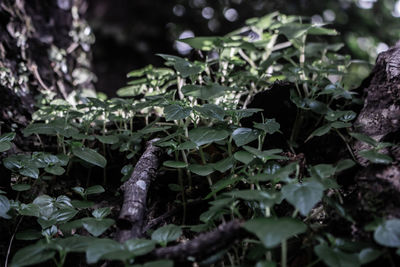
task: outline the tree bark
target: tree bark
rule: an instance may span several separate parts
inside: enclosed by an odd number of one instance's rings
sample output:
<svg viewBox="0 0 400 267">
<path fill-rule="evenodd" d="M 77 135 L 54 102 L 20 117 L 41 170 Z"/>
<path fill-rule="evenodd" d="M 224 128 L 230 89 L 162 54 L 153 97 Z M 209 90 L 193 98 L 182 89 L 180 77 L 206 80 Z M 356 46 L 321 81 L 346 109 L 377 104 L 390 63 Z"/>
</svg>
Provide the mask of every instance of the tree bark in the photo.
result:
<svg viewBox="0 0 400 267">
<path fill-rule="evenodd" d="M 345 199 L 345 205 L 349 207 L 357 227 L 353 228 L 353 235 L 360 235 L 365 237 L 363 230 L 363 226 L 378 217 L 389 218 L 400 218 L 400 150 L 398 144 L 400 136 L 400 42 L 397 45 L 382 53 L 378 57 L 374 68 L 365 85 L 364 91 L 365 99 L 364 106 L 354 124 L 356 132 L 360 132 L 369 136 L 378 142 L 390 142 L 395 145 L 381 150 L 380 152 L 389 156 L 393 159 L 392 163 L 387 165 L 377 164 L 373 164 L 360 156 L 359 151 L 372 148 L 371 146 L 360 141 L 356 141 L 352 146 L 358 161 L 364 167 L 355 174 L 355 182 L 350 186 Z"/>
</svg>

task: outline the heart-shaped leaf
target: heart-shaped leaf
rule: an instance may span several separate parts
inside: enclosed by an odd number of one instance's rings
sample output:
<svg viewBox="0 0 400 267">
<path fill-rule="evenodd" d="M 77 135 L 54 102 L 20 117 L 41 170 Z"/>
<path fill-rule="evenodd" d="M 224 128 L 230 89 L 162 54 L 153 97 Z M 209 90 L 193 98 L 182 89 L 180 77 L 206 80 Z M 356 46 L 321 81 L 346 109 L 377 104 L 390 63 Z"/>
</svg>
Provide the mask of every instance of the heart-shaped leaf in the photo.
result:
<svg viewBox="0 0 400 267">
<path fill-rule="evenodd" d="M 260 240 L 266 248 L 272 248 L 280 244 L 282 241 L 301 233 L 305 232 L 307 228 L 305 224 L 298 220 L 291 218 L 282 217 L 284 218 L 258 218 L 248 221 L 244 224 L 244 228 L 248 231 L 256 235 Z"/>
<path fill-rule="evenodd" d="M 286 200 L 298 209 L 300 213 L 304 216 L 308 215 L 308 214 L 315 205 L 317 203 L 320 201 L 323 195 L 324 187 L 323 185 L 315 181 L 307 181 L 309 182 L 298 183 L 285 185 L 282 189 L 282 193 Z"/>
<path fill-rule="evenodd" d="M 159 228 L 152 233 L 151 238 L 151 239 L 156 241 L 163 246 L 165 246 L 169 242 L 174 241 L 180 237 L 182 233 L 182 231 L 180 227 L 173 224 L 170 224 Z"/>
</svg>

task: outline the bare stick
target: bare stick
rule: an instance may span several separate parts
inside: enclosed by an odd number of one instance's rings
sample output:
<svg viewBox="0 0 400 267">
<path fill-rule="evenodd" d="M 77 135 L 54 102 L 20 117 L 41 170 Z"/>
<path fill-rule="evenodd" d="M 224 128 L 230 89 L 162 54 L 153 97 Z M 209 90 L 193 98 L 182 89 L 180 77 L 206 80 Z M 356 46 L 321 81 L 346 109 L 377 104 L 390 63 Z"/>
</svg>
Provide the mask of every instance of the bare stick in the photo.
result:
<svg viewBox="0 0 400 267">
<path fill-rule="evenodd" d="M 130 239 L 142 236 L 142 229 L 144 218 L 146 211 L 146 205 L 147 193 L 151 180 L 155 178 L 159 164 L 159 157 L 162 150 L 158 147 L 154 146 L 154 142 L 158 141 L 158 139 L 153 139 L 147 143 L 147 148 L 137 163 L 133 172 L 129 180 L 124 183 L 121 188 L 124 194 L 124 200 L 117 223 L 119 230 L 117 233 L 116 238 L 120 243 Z"/>
<path fill-rule="evenodd" d="M 238 220 L 233 220 L 227 223 L 222 224 L 216 229 L 210 232 L 202 234 L 192 240 L 173 246 L 156 249 L 150 256 L 153 260 L 154 258 L 163 259 L 172 259 L 178 262 L 187 262 L 190 258 L 196 261 L 200 261 L 222 250 L 230 247 L 235 241 L 243 238 L 246 234 L 245 230 L 241 226 L 242 223 Z"/>
</svg>

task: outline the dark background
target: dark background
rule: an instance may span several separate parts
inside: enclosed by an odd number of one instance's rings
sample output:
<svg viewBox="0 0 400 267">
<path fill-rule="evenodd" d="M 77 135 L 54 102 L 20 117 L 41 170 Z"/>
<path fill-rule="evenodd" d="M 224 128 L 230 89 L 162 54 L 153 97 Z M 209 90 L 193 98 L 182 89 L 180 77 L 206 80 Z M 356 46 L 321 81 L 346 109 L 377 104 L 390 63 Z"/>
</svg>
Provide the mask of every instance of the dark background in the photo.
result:
<svg viewBox="0 0 400 267">
<path fill-rule="evenodd" d="M 127 72 L 144 66 L 148 64 L 161 65 L 162 61 L 155 53 L 180 54 L 186 54 L 179 50 L 175 42 L 180 37 L 189 37 L 188 32 L 198 36 L 223 35 L 244 25 L 246 19 L 267 14 L 274 11 L 311 17 L 315 21 L 330 23 L 342 34 L 333 41 L 339 41 L 345 44 L 344 52 L 351 54 L 353 58 L 365 60 L 373 63 L 378 52 L 386 49 L 400 39 L 400 1 L 392 0 L 270 0 L 177 0 L 173 1 L 161 0 L 90 0 L 87 17 L 96 37 L 96 42 L 93 48 L 93 67 L 98 79 L 96 86 L 97 90 L 105 92 L 111 96 L 115 95 L 116 90 L 125 85 Z"/>
</svg>

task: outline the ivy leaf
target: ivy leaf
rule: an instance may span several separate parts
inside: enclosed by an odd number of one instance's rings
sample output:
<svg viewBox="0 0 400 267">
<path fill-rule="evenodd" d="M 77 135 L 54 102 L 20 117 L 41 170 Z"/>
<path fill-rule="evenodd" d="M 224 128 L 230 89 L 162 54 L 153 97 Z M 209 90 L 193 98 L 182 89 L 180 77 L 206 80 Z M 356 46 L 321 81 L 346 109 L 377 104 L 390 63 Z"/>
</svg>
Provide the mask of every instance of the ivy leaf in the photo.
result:
<svg viewBox="0 0 400 267">
<path fill-rule="evenodd" d="M 83 218 L 82 220 L 82 224 L 85 229 L 91 234 L 96 237 L 100 235 L 106 231 L 110 226 L 114 224 L 115 221 L 112 219 L 107 218 L 103 219 L 89 218 Z"/>
<path fill-rule="evenodd" d="M 273 119 L 268 119 L 263 123 L 256 123 L 254 126 L 254 128 L 260 129 L 269 134 L 274 134 L 274 133 L 279 131 L 280 127 L 280 124 Z"/>
<path fill-rule="evenodd" d="M 170 224 L 159 228 L 152 233 L 151 238 L 151 239 L 156 241 L 163 246 L 166 246 L 168 242 L 174 241 L 180 237 L 182 233 L 182 231 L 180 227 L 173 224 Z"/>
<path fill-rule="evenodd" d="M 296 219 L 283 217 L 284 218 L 258 218 L 248 221 L 244 224 L 244 228 L 248 231 L 256 235 L 260 240 L 266 248 L 272 248 L 278 245 L 283 241 L 295 235 L 300 234 L 306 231 L 307 227 L 304 223 Z"/>
<path fill-rule="evenodd" d="M 105 158 L 100 154 L 94 150 L 93 149 L 82 147 L 84 148 L 75 147 L 72 149 L 72 153 L 77 157 L 87 162 L 92 164 L 103 168 L 106 166 L 107 162 Z"/>
<path fill-rule="evenodd" d="M 11 142 L 7 141 L 0 141 L 0 152 L 3 152 L 9 150 L 12 146 Z"/>
<path fill-rule="evenodd" d="M 232 132 L 232 137 L 238 147 L 242 146 L 251 142 L 257 139 L 259 135 L 258 131 L 248 128 L 238 128 Z"/>
<path fill-rule="evenodd" d="M 286 200 L 298 209 L 303 216 L 307 216 L 308 214 L 315 205 L 317 203 L 320 201 L 323 195 L 324 187 L 323 185 L 315 181 L 306 182 L 286 185 L 282 188 L 282 193 Z"/>
<path fill-rule="evenodd" d="M 232 168 L 234 164 L 234 159 L 232 157 L 228 157 L 228 158 L 221 160 L 213 164 L 213 168 L 218 171 L 222 173 L 223 173 Z"/>
<path fill-rule="evenodd" d="M 332 177 L 335 173 L 336 171 L 336 167 L 334 167 L 330 164 L 317 164 L 319 165 L 312 166 L 311 171 L 312 174 L 317 177 L 322 178 L 320 179 L 328 178 Z"/>
<path fill-rule="evenodd" d="M 387 220 L 382 223 L 375 229 L 374 236 L 375 241 L 381 245 L 389 247 L 400 247 L 400 219 L 390 219 L 392 220 Z"/>
<path fill-rule="evenodd" d="M 202 106 L 195 106 L 194 109 L 198 112 L 205 117 L 210 118 L 216 119 L 220 121 L 223 121 L 224 119 L 225 113 L 224 109 L 214 104 L 205 104 Z"/>
<path fill-rule="evenodd" d="M 167 106 L 164 108 L 164 112 L 166 121 L 170 121 L 183 119 L 189 116 L 191 112 L 191 108 L 181 106 L 176 104 L 172 104 L 172 105 Z"/>
<path fill-rule="evenodd" d="M 318 245 L 318 246 L 314 247 L 314 251 L 323 262 L 330 267 L 356 267 L 361 265 L 357 254 L 353 254 L 345 253 L 336 248 L 334 249 L 333 249 L 326 245 L 322 244 Z"/>
<path fill-rule="evenodd" d="M 239 151 L 234 154 L 234 158 L 239 161 L 245 164 L 246 165 L 250 163 L 255 157 L 254 155 L 246 151 Z"/>
<path fill-rule="evenodd" d="M 194 142 L 198 146 L 211 143 L 214 142 L 223 140 L 227 137 L 229 136 L 229 132 L 225 130 L 221 129 L 208 128 L 204 127 L 192 129 L 189 133 L 189 139 Z"/>
<path fill-rule="evenodd" d="M 387 155 L 380 153 L 373 149 L 371 150 L 363 150 L 358 152 L 359 155 L 367 159 L 373 163 L 378 164 L 389 164 L 393 161 L 391 157 Z"/>
<path fill-rule="evenodd" d="M 202 165 L 198 164 L 192 164 L 188 167 L 190 171 L 198 175 L 202 176 L 206 176 L 214 172 L 213 165 L 211 164 Z"/>
</svg>

